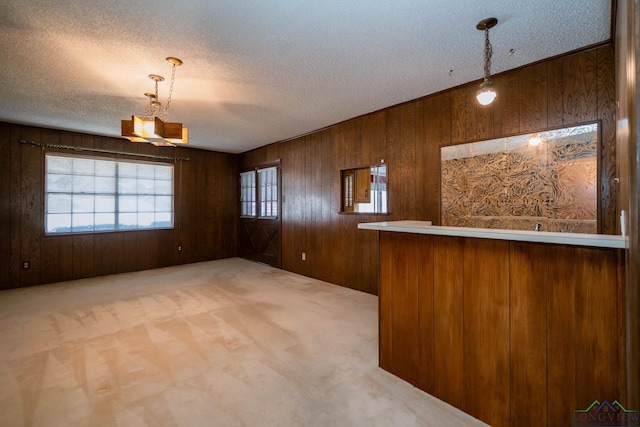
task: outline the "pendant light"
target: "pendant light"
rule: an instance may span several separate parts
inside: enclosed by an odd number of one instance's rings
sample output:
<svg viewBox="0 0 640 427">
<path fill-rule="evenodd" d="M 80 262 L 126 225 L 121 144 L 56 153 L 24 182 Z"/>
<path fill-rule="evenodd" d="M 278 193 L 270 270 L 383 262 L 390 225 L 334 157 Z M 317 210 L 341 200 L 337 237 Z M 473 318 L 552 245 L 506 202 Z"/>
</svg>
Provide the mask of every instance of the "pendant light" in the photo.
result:
<svg viewBox="0 0 640 427">
<path fill-rule="evenodd" d="M 492 46 L 489 40 L 489 29 L 494 27 L 499 21 L 495 18 L 492 17 L 481 20 L 476 27 L 479 30 L 484 31 L 485 36 L 484 53 L 484 79 L 479 88 L 476 94 L 476 98 L 481 105 L 488 105 L 492 103 L 496 97 L 496 93 L 492 86 L 491 71 Z"/>
<path fill-rule="evenodd" d="M 164 107 L 158 99 L 158 83 L 164 81 L 164 77 L 156 74 L 150 74 L 149 78 L 155 82 L 155 91 L 146 93 L 145 96 L 150 100 L 145 111 L 141 116 L 133 115 L 131 120 L 121 120 L 121 135 L 133 142 L 146 142 L 158 146 L 167 146 L 186 145 L 188 142 L 188 129 L 178 122 L 166 122 L 167 114 L 171 101 L 175 76 L 175 69 L 183 63 L 180 59 L 173 57 L 167 57 L 166 59 L 172 66 L 172 74 L 168 98 Z"/>
</svg>

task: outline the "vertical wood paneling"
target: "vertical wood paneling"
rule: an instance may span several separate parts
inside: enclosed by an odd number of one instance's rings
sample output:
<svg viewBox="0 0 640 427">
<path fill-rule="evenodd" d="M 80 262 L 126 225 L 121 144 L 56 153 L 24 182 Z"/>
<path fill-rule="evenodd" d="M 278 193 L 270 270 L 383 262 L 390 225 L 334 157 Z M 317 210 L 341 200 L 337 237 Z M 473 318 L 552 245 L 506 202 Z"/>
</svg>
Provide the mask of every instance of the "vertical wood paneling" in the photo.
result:
<svg viewBox="0 0 640 427">
<path fill-rule="evenodd" d="M 576 248 L 575 314 L 576 371 L 576 399 L 578 408 L 585 408 L 600 396 L 617 396 L 621 388 L 618 375 L 619 369 L 618 338 L 618 279 L 617 270 L 603 267 L 617 264 L 616 254 L 612 251 L 583 248 Z"/>
<path fill-rule="evenodd" d="M 308 259 L 305 263 L 305 275 L 313 277 L 317 277 L 318 273 L 319 257 L 319 235 L 318 230 L 319 224 L 322 224 L 322 200 L 319 191 L 321 188 L 322 173 L 321 152 L 321 136 L 318 132 L 309 137 L 306 147 L 305 159 L 316 159 L 315 161 L 307 163 L 306 167 L 305 182 L 305 192 L 307 196 L 305 216 L 305 240 L 306 244 L 304 248 Z"/>
<path fill-rule="evenodd" d="M 343 279 L 344 273 L 343 256 L 341 252 L 347 243 L 341 235 L 341 218 L 338 214 L 340 207 L 341 188 L 340 185 L 340 171 L 344 164 L 344 153 L 340 144 L 338 130 L 335 126 L 331 128 L 331 146 L 330 150 L 331 156 L 331 173 L 328 178 L 330 185 L 330 216 L 327 229 L 328 233 L 326 252 L 328 254 L 329 268 L 329 282 L 344 285 Z"/>
<path fill-rule="evenodd" d="M 558 58 L 551 61 L 547 62 L 547 91 L 547 103 L 548 107 L 547 114 L 547 123 L 549 127 L 558 127 L 564 125 L 564 86 L 563 63 L 563 58 Z"/>
<path fill-rule="evenodd" d="M 416 180 L 417 169 L 421 168 L 416 160 L 416 102 L 403 105 L 400 109 L 400 157 L 399 168 L 396 172 L 400 185 L 396 186 L 395 189 L 398 195 L 398 199 L 402 201 L 400 215 L 405 219 L 418 219 L 416 197 L 416 191 L 419 184 Z"/>
<path fill-rule="evenodd" d="M 321 214 L 321 222 L 318 231 L 320 244 L 318 253 L 314 261 L 319 272 L 316 277 L 322 280 L 331 281 L 330 270 L 328 267 L 330 264 L 332 248 L 330 229 L 330 224 L 335 213 L 332 209 L 334 203 L 332 189 L 334 184 L 331 178 L 336 172 L 333 166 L 331 152 L 332 145 L 331 140 L 331 131 L 327 129 L 321 133 L 321 138 L 322 142 L 321 153 L 322 176 L 320 188 L 321 194 L 321 203 L 322 207 Z M 287 250 L 283 245 L 283 253 Z"/>
<path fill-rule="evenodd" d="M 3 236 L 0 240 L 0 259 L 8 261 L 0 264 L 0 290 L 11 288 L 10 275 L 11 245 L 12 242 L 10 233 L 11 227 L 12 200 L 11 181 L 11 125 L 4 123 L 0 123 L 0 148 L 4 154 L 0 159 L 0 235 Z"/>
<path fill-rule="evenodd" d="M 41 283 L 51 283 L 60 281 L 60 252 L 59 237 L 43 237 L 41 243 L 41 256 L 40 260 L 41 268 Z"/>
<path fill-rule="evenodd" d="M 305 250 L 306 244 L 305 226 L 306 222 L 305 184 L 306 166 L 305 152 L 308 139 L 304 138 L 303 140 L 292 143 L 290 161 L 291 172 L 288 176 L 291 181 L 289 183 L 294 189 L 291 199 L 289 201 L 289 214 L 292 221 L 293 227 L 289 229 L 290 234 L 289 241 L 293 248 L 293 252 L 290 258 L 290 262 L 292 266 L 292 271 L 302 274 L 304 274 L 306 263 L 301 260 L 301 253 Z"/>
<path fill-rule="evenodd" d="M 575 396 L 575 361 L 576 357 L 575 346 L 575 269 L 576 263 L 574 247 L 557 245 L 547 247 L 547 291 L 548 295 L 547 314 L 547 356 L 548 364 L 547 369 L 548 387 L 547 406 L 548 420 L 547 425 L 552 426 L 571 425 L 571 411 L 577 408 Z"/>
<path fill-rule="evenodd" d="M 563 109 L 564 115 L 563 119 L 564 123 L 579 123 L 596 119 L 597 115 L 597 50 L 592 50 L 579 55 L 572 55 L 563 59 Z"/>
<path fill-rule="evenodd" d="M 482 262 L 465 262 L 463 267 L 464 275 L 464 368 L 466 384 L 463 410 L 495 427 L 507 426 L 510 415 L 509 397 L 510 393 L 509 328 L 509 268 L 501 261 L 508 259 L 509 243 L 504 240 L 465 239 L 464 260 L 482 260 Z"/>
<path fill-rule="evenodd" d="M 388 182 L 387 184 L 389 196 L 389 210 L 392 214 L 390 219 L 395 220 L 403 219 L 405 214 L 405 205 L 406 201 L 402 197 L 401 187 L 407 183 L 402 183 L 401 146 L 401 113 L 399 108 L 393 108 L 388 111 L 386 117 L 386 128 L 387 164 Z"/>
<path fill-rule="evenodd" d="M 466 104 L 465 87 L 451 90 L 451 108 L 450 112 L 451 122 L 451 144 L 467 143 L 467 138 L 466 133 L 467 127 L 466 123 L 467 119 L 466 114 Z"/>
<path fill-rule="evenodd" d="M 476 94 L 477 88 L 470 87 L 471 90 L 467 92 L 467 101 L 468 105 L 473 105 L 475 110 L 475 121 L 476 119 L 475 133 L 473 137 L 473 140 L 491 139 L 494 134 L 493 119 L 494 121 L 494 112 L 495 106 L 492 104 L 488 106 L 483 106 L 476 102 Z"/>
<path fill-rule="evenodd" d="M 100 270 L 95 273 L 102 275 L 114 274 L 118 272 L 117 255 L 117 240 L 115 234 L 111 233 L 106 233 L 101 236 L 100 243 Z M 93 262 L 96 262 L 95 258 Z"/>
<path fill-rule="evenodd" d="M 383 368 L 411 382 L 416 374 L 418 387 L 494 426 L 572 425 L 573 410 L 587 407 L 595 400 L 625 399 L 625 338 L 624 307 L 623 250 L 428 235 L 386 232 L 381 243 L 381 272 L 380 317 L 382 321 L 380 352 L 385 361 Z M 404 349 L 407 345 L 419 350 L 418 366 L 414 375 L 406 370 L 413 362 L 411 349 Z M 416 308 L 410 299 L 417 285 L 417 320 L 413 314 Z M 407 331 L 417 321 L 417 336 Z M 407 311 L 401 314 L 403 304 L 407 304 Z"/>
<path fill-rule="evenodd" d="M 612 46 L 607 46 L 597 51 L 597 97 L 598 101 L 597 110 L 602 126 L 600 152 L 600 191 L 601 209 L 599 213 L 599 218 L 603 218 L 599 232 L 606 234 L 620 234 L 616 213 L 622 208 L 617 208 L 618 195 L 617 191 L 620 187 L 615 181 L 616 176 L 621 172 L 617 171 L 615 132 L 616 122 L 614 106 L 616 102 L 615 85 L 615 53 Z"/>
<path fill-rule="evenodd" d="M 380 253 L 379 257 L 380 267 L 379 302 L 379 366 L 388 371 L 392 369 L 391 346 L 391 306 L 392 284 L 392 262 L 391 255 L 393 252 L 392 239 L 392 233 L 382 232 L 376 232 L 379 236 Z"/>
<path fill-rule="evenodd" d="M 427 168 L 426 159 L 431 157 L 426 143 L 425 128 L 425 115 L 424 100 L 420 100 L 416 102 L 415 120 L 415 159 L 414 163 L 415 183 L 412 217 L 417 218 L 423 218 L 425 214 L 424 209 L 418 202 L 420 200 L 425 200 L 425 195 L 428 191 L 429 183 L 427 180 L 428 175 L 425 169 Z"/>
<path fill-rule="evenodd" d="M 393 326 L 390 330 L 391 358 L 392 373 L 416 386 L 418 380 L 419 350 L 415 343 L 419 342 L 419 314 L 418 310 L 419 290 L 418 277 L 419 249 L 419 240 L 416 234 L 392 233 L 386 237 L 390 240 L 391 250 L 391 294 L 389 303 L 390 307 L 390 321 Z"/>
<path fill-rule="evenodd" d="M 548 77 L 547 72 L 547 63 L 543 63 L 522 69 L 519 74 L 519 101 L 520 121 L 519 132 L 525 132 L 547 128 L 548 107 L 547 90 Z"/>
<path fill-rule="evenodd" d="M 519 85 L 519 73 L 505 73 L 494 78 L 494 84 L 498 95 L 493 103 L 494 119 L 494 137 L 518 133 L 520 130 L 520 97 L 522 92 Z"/>
<path fill-rule="evenodd" d="M 59 242 L 60 264 L 59 270 L 60 272 L 59 281 L 65 281 L 74 279 L 74 270 L 73 255 L 74 251 L 73 240 L 73 236 L 69 235 L 63 235 L 58 238 Z"/>
<path fill-rule="evenodd" d="M 539 426 L 547 417 L 547 377 L 546 373 L 547 361 L 547 305 L 546 246 L 527 243 L 511 242 L 509 258 L 510 303 L 511 381 L 511 424 L 519 426 Z M 536 411 L 522 411 L 525 407 L 536 408 Z"/>
<path fill-rule="evenodd" d="M 426 192 L 421 200 L 426 201 L 430 200 L 436 202 L 428 203 L 422 203 L 424 212 L 421 218 L 430 220 L 435 224 L 440 224 L 440 147 L 450 145 L 451 141 L 451 95 L 448 93 L 444 93 L 437 96 L 425 99 L 425 138 L 427 144 L 425 148 L 425 157 L 421 160 L 424 165 L 425 171 Z"/>
<path fill-rule="evenodd" d="M 73 235 L 73 278 L 76 279 L 91 277 L 93 274 L 94 263 L 93 265 L 93 257 L 94 253 L 93 248 L 93 235 Z"/>
<path fill-rule="evenodd" d="M 478 115 L 477 113 L 480 107 L 476 100 L 477 85 L 468 85 L 463 87 L 461 91 L 464 95 L 463 103 L 464 109 L 464 114 L 463 125 L 465 128 L 464 142 L 469 142 L 481 139 L 487 139 L 479 136 L 478 127 L 479 129 L 478 119 Z"/>
<path fill-rule="evenodd" d="M 21 145 L 20 192 L 21 196 L 20 205 L 20 246 L 21 262 L 30 261 L 30 269 L 23 269 L 20 279 L 21 286 L 27 286 L 40 284 L 40 273 L 41 267 L 40 262 L 40 243 L 44 228 L 43 203 L 43 153 L 40 148 L 30 145 Z M 22 138 L 28 141 L 41 141 L 41 129 L 32 127 L 23 127 L 22 132 Z"/>
<path fill-rule="evenodd" d="M 417 236 L 418 244 L 418 296 L 417 300 L 418 308 L 418 321 L 417 325 L 418 339 L 418 364 L 416 384 L 419 388 L 433 394 L 434 386 L 434 362 L 436 351 L 440 351 L 434 345 L 434 307 L 436 303 L 434 296 L 434 236 L 422 235 Z"/>
<path fill-rule="evenodd" d="M 434 236 L 434 274 L 433 278 L 434 284 L 434 383 L 433 394 L 438 397 L 458 408 L 463 409 L 464 399 L 464 378 L 463 307 L 460 303 L 463 299 L 463 252 L 464 242 L 462 238 L 454 238 L 438 236 Z"/>
</svg>

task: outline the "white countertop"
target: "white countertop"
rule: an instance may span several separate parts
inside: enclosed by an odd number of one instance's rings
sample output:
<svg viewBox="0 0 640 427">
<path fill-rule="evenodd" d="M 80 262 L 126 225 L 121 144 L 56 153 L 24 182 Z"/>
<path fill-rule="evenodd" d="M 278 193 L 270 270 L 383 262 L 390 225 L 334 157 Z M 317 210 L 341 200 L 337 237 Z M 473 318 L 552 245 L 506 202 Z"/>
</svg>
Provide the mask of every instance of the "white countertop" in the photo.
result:
<svg viewBox="0 0 640 427">
<path fill-rule="evenodd" d="M 434 235 L 441 235 L 461 237 L 470 237 L 502 240 L 557 244 L 624 249 L 628 244 L 628 239 L 618 235 L 588 234 L 535 231 L 492 229 L 457 227 L 435 226 L 429 221 L 388 221 L 386 222 L 362 223 L 358 224 L 358 229 L 410 233 Z"/>
</svg>

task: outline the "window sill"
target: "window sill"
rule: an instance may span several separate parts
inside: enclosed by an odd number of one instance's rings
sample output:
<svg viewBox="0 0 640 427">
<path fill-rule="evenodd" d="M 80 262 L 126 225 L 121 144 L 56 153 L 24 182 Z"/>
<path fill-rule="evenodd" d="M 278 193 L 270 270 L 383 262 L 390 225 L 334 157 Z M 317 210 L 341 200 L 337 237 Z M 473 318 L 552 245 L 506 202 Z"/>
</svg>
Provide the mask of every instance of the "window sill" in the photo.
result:
<svg viewBox="0 0 640 427">
<path fill-rule="evenodd" d="M 343 215 L 352 215 L 371 216 L 388 216 L 392 214 L 390 213 L 382 213 L 362 212 L 354 212 L 338 211 L 338 214 Z"/>
</svg>

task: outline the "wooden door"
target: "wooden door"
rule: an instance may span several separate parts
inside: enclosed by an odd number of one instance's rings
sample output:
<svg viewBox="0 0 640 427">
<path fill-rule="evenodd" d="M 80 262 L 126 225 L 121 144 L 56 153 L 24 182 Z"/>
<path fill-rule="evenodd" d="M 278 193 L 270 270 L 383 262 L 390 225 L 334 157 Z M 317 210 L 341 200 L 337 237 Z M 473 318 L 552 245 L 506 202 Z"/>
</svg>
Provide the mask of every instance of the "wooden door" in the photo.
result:
<svg viewBox="0 0 640 427">
<path fill-rule="evenodd" d="M 240 256 L 267 264 L 281 269 L 281 207 L 280 162 L 257 166 L 252 171 L 246 171 L 240 174 L 241 188 L 240 202 L 241 206 L 241 213 L 239 235 Z"/>
</svg>

